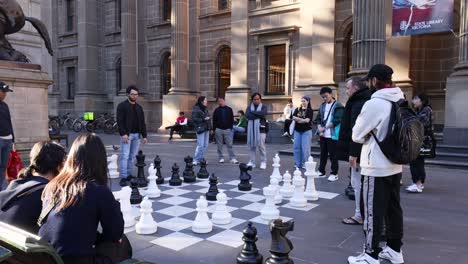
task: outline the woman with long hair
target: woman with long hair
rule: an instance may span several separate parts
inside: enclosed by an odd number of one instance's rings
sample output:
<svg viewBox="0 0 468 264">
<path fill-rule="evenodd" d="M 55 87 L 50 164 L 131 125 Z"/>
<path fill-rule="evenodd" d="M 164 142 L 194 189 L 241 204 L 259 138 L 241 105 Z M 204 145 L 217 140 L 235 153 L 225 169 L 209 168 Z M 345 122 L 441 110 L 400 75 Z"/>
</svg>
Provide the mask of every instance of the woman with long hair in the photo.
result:
<svg viewBox="0 0 468 264">
<path fill-rule="evenodd" d="M 413 105 L 417 113 L 418 118 L 422 123 L 424 127 L 424 135 L 427 136 L 433 133 L 432 124 L 432 108 L 429 103 L 429 99 L 427 95 L 423 93 L 415 95 L 412 100 Z M 413 184 L 407 187 L 406 190 L 411 193 L 421 193 L 423 190 L 426 176 L 425 167 L 425 161 L 424 157 L 419 156 L 418 158 L 410 163 L 410 169 L 412 177 Z"/>
<path fill-rule="evenodd" d="M 209 142 L 209 135 L 211 128 L 211 122 L 209 113 L 207 109 L 207 98 L 204 96 L 200 96 L 197 100 L 197 102 L 194 107 L 192 113 L 192 121 L 193 121 L 197 136 L 197 145 L 194 157 L 193 165 L 197 165 L 203 159 Z"/>
<path fill-rule="evenodd" d="M 312 127 L 313 111 L 310 104 L 310 97 L 304 95 L 301 99 L 301 106 L 295 109 L 292 118 L 295 123 L 294 128 L 294 154 L 295 166 L 300 169 L 303 168 L 310 155 L 312 134 Z"/>
<path fill-rule="evenodd" d="M 42 209 L 41 193 L 48 182 L 58 175 L 63 165 L 66 155 L 65 149 L 60 145 L 54 142 L 48 141 L 42 141 L 35 144 L 31 150 L 29 155 L 30 161 L 30 165 L 19 172 L 18 179 L 11 182 L 5 191 L 0 192 L 0 221 L 10 224 L 35 234 L 38 232 L 39 228 L 37 221 Z"/>
<path fill-rule="evenodd" d="M 117 246 L 123 234 L 124 226 L 123 218 L 120 210 L 120 206 L 107 186 L 107 162 L 105 148 L 100 138 L 94 134 L 79 135 L 71 147 L 68 157 L 62 170 L 46 187 L 42 195 L 43 209 L 39 221 L 40 226 L 39 234 L 44 240 L 49 242 L 63 259 L 65 263 L 112 263 L 117 261 L 114 256 L 103 255 L 95 250 L 101 243 L 108 242 L 113 243 Z M 102 228 L 102 233 L 98 234 L 98 223 Z"/>
</svg>

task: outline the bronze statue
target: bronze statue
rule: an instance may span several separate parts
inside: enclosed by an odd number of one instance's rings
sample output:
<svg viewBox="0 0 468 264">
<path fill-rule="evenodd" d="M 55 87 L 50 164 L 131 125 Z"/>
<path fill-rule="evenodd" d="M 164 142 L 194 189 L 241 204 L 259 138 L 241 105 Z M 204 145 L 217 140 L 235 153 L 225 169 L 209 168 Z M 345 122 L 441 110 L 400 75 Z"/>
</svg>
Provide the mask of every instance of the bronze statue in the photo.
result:
<svg viewBox="0 0 468 264">
<path fill-rule="evenodd" d="M 46 27 L 43 22 L 38 19 L 30 17 L 25 17 L 22 9 L 16 0 L 0 0 L 0 60 L 23 62 L 30 62 L 28 58 L 22 53 L 14 49 L 5 36 L 11 34 L 18 32 L 24 27 L 26 21 L 30 22 L 40 35 L 44 41 L 49 54 L 52 56 L 53 52 L 49 35 Z"/>
</svg>

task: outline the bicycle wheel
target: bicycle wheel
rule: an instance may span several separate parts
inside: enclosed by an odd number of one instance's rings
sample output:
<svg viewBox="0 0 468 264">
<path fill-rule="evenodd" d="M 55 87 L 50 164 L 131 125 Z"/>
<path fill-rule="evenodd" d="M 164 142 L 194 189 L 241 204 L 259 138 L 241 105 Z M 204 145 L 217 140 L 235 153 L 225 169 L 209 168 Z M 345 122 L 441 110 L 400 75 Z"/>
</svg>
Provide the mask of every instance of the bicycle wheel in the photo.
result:
<svg viewBox="0 0 468 264">
<path fill-rule="evenodd" d="M 118 128 L 117 123 L 116 121 L 113 125 L 113 133 L 118 133 L 119 132 Z"/>
<path fill-rule="evenodd" d="M 70 118 L 66 120 L 65 123 L 65 127 L 69 130 L 71 130 L 73 127 L 74 120 Z"/>
<path fill-rule="evenodd" d="M 78 121 L 74 123 L 73 126 L 73 131 L 78 132 L 82 131 L 83 127 L 83 124 L 80 122 Z"/>
<path fill-rule="evenodd" d="M 95 126 L 94 122 L 87 122 L 85 126 L 86 130 L 89 132 L 94 132 L 96 128 L 95 127 Z"/>
<path fill-rule="evenodd" d="M 58 121 L 54 119 L 50 120 L 49 121 L 49 127 L 56 131 L 60 129 L 60 126 Z"/>
</svg>

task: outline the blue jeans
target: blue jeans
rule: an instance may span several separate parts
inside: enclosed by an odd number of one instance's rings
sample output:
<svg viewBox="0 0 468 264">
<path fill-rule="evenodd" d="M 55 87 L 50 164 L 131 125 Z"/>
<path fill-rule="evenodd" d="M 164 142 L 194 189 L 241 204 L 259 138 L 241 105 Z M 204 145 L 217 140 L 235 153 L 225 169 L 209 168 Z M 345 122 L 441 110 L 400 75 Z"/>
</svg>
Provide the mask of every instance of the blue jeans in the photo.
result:
<svg viewBox="0 0 468 264">
<path fill-rule="evenodd" d="M 294 131 L 294 156 L 295 166 L 300 168 L 304 167 L 305 163 L 308 159 L 310 155 L 311 147 L 311 145 L 312 131 L 310 130 L 303 132 Z"/>
<path fill-rule="evenodd" d="M 5 173 L 9 158 L 12 146 L 12 140 L 10 139 L 0 139 L 0 190 L 2 190 L 3 183 L 5 178 Z"/>
<path fill-rule="evenodd" d="M 231 131 L 231 138 L 233 143 L 234 141 L 234 136 L 236 132 L 240 132 L 242 133 L 246 132 L 246 128 L 237 126 L 233 126 L 232 130 Z"/>
<path fill-rule="evenodd" d="M 206 151 L 207 147 L 209 143 L 209 131 L 207 131 L 200 134 L 197 134 L 197 145 L 194 157 L 194 161 L 199 162 L 203 158 Z"/>
<path fill-rule="evenodd" d="M 120 144 L 121 149 L 120 164 L 119 169 L 121 179 L 122 178 L 126 178 L 130 175 L 132 174 L 132 167 L 140 144 L 141 136 L 139 133 L 130 133 L 128 137 L 128 143 L 124 144 L 121 138 L 121 146 Z"/>
</svg>

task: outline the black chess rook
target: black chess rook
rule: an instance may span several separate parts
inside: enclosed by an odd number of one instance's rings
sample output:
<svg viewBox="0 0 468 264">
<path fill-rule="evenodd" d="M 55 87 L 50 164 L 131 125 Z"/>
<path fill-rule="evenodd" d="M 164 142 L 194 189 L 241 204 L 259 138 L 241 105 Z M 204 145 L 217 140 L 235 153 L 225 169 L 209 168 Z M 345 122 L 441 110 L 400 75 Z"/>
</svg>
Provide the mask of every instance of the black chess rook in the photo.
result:
<svg viewBox="0 0 468 264">
<path fill-rule="evenodd" d="M 172 172 L 171 179 L 169 181 L 169 185 L 172 186 L 180 186 L 182 184 L 182 180 L 180 179 L 179 172 L 179 168 L 177 164 L 175 162 L 172 168 Z"/>
<path fill-rule="evenodd" d="M 159 156 L 160 155 L 157 155 L 154 160 L 154 167 L 156 170 L 156 175 L 157 177 L 156 182 L 158 185 L 163 184 L 164 184 L 164 177 L 162 177 L 161 170 L 161 160 Z"/>
<path fill-rule="evenodd" d="M 146 187 L 147 187 L 148 183 L 148 181 L 145 175 L 145 169 L 144 169 L 146 165 L 145 162 L 145 155 L 142 154 L 144 153 L 140 150 L 136 156 L 137 163 L 136 164 L 137 170 L 138 168 L 137 175 L 137 184 L 139 188 Z"/>
<path fill-rule="evenodd" d="M 138 182 L 137 178 L 133 177 L 130 182 L 130 186 L 132 190 L 130 198 L 130 203 L 133 204 L 140 204 L 142 201 L 142 197 L 138 189 Z"/>
<path fill-rule="evenodd" d="M 289 253 L 293 250 L 293 246 L 290 240 L 285 236 L 289 231 L 293 231 L 294 227 L 294 221 L 283 222 L 280 218 L 270 222 L 269 227 L 271 234 L 272 239 L 271 243 L 270 252 L 270 257 L 266 259 L 265 264 L 295 264 L 289 257 Z"/>
<path fill-rule="evenodd" d="M 217 185 L 218 183 L 218 179 L 213 173 L 209 179 L 209 185 L 210 185 L 207 193 L 206 194 L 206 199 L 210 201 L 216 201 L 216 197 L 219 192 L 218 189 Z"/>
<path fill-rule="evenodd" d="M 185 169 L 183 173 L 184 182 L 189 183 L 191 183 L 196 182 L 196 178 L 195 173 L 193 169 L 193 158 L 189 156 L 188 156 L 184 158 L 185 165 Z"/>
<path fill-rule="evenodd" d="M 238 189 L 241 191 L 250 191 L 252 188 L 252 184 L 250 183 L 251 175 L 247 172 L 253 168 L 250 166 L 248 166 L 244 163 L 240 163 L 239 165 L 240 173 L 240 177 L 239 175 L 240 182 L 238 185 Z"/>
<path fill-rule="evenodd" d="M 259 253 L 256 244 L 257 239 L 258 241 L 257 234 L 257 229 L 253 226 L 252 222 L 248 222 L 248 225 L 244 228 L 242 240 L 245 242 L 241 251 L 238 255 L 236 261 L 237 259 L 237 264 L 262 264 L 263 256 Z"/>
<path fill-rule="evenodd" d="M 207 179 L 209 176 L 209 172 L 207 170 L 207 164 L 205 159 L 203 158 L 202 158 L 199 163 L 200 163 L 200 168 L 198 174 L 197 172 L 197 177 L 200 179 Z"/>
</svg>

